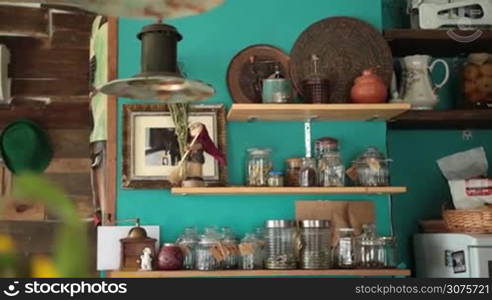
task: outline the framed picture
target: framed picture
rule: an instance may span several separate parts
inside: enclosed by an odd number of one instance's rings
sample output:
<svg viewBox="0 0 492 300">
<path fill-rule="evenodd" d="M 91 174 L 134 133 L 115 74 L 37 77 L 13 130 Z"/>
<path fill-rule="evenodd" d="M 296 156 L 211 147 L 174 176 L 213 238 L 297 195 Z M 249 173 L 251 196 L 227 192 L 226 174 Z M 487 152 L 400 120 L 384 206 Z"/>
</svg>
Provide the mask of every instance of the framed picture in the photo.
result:
<svg viewBox="0 0 492 300">
<path fill-rule="evenodd" d="M 161 104 L 128 104 L 123 106 L 124 115 L 123 150 L 123 171 L 122 184 L 124 188 L 135 189 L 171 188 L 171 184 L 168 180 L 169 173 L 178 165 L 181 158 L 178 141 L 175 131 L 175 126 L 167 105 Z M 196 122 L 204 123 L 212 140 L 220 151 L 226 155 L 226 122 L 225 109 L 223 105 L 190 105 L 189 120 L 190 124 Z M 203 166 L 203 177 L 207 186 L 218 186 L 226 184 L 227 172 L 226 167 L 221 165 L 209 155 L 205 153 L 205 162 Z"/>
</svg>

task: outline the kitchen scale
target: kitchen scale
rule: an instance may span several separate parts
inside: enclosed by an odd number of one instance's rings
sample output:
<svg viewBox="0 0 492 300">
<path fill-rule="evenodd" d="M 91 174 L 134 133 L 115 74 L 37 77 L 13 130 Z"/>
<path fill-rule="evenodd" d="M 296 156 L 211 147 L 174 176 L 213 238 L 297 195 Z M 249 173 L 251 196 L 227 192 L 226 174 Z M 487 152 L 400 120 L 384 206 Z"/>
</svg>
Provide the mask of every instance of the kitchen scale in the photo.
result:
<svg viewBox="0 0 492 300">
<path fill-rule="evenodd" d="M 492 0 L 408 0 L 408 12 L 411 17 L 412 28 L 427 29 L 436 29 L 446 27 L 458 27 L 461 29 L 471 29 L 492 26 Z"/>
</svg>

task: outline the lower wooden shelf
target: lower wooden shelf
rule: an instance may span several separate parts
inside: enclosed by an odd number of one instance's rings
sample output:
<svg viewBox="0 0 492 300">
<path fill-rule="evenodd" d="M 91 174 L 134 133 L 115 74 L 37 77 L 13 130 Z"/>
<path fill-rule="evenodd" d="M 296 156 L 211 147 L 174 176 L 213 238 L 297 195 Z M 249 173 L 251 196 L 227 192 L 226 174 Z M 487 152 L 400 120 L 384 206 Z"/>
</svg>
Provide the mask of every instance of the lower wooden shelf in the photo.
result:
<svg viewBox="0 0 492 300">
<path fill-rule="evenodd" d="M 257 195 L 296 194 L 309 194 L 314 195 L 333 194 L 337 195 L 344 194 L 398 194 L 407 192 L 407 187 L 395 187 L 391 186 L 387 187 L 257 187 L 235 186 L 230 186 L 228 187 L 213 187 L 191 188 L 172 188 L 171 193 L 179 195 Z"/>
<path fill-rule="evenodd" d="M 363 277 L 406 277 L 411 275 L 411 271 L 407 269 L 376 269 L 372 270 L 358 269 L 353 270 L 345 269 L 335 269 L 331 270 L 246 270 L 211 271 L 154 271 L 150 272 L 140 271 L 111 271 L 106 274 L 108 278 L 189 278 L 212 277 L 225 277 L 229 278 L 234 277 L 309 277 L 340 276 Z"/>
</svg>

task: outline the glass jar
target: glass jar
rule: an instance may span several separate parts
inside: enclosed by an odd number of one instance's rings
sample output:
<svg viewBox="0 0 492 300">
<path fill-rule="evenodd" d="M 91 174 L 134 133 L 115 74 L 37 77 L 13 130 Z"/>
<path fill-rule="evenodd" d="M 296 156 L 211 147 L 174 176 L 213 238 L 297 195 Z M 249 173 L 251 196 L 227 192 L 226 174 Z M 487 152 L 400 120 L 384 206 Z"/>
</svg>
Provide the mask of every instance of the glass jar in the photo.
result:
<svg viewBox="0 0 492 300">
<path fill-rule="evenodd" d="M 331 251 L 330 253 L 331 238 L 330 221 L 326 220 L 304 220 L 300 222 L 300 229 L 301 245 L 302 245 L 300 253 L 300 267 L 303 269 L 329 269 L 331 264 Z"/>
<path fill-rule="evenodd" d="M 381 260 L 382 256 L 382 246 L 380 238 L 376 232 L 376 226 L 373 224 L 364 224 L 363 227 L 363 231 L 361 235 L 356 238 L 356 255 L 357 267 L 365 269 L 376 269 L 383 268 L 384 264 Z"/>
<path fill-rule="evenodd" d="M 248 150 L 247 173 L 247 186 L 268 186 L 268 175 L 272 170 L 273 164 L 270 157 L 271 149 L 266 149 L 252 148 Z"/>
<path fill-rule="evenodd" d="M 224 261 L 224 257 L 220 248 L 220 242 L 217 231 L 212 228 L 206 228 L 205 233 L 201 236 L 198 244 L 196 250 L 196 269 L 203 271 L 212 271 L 220 269 L 220 264 Z"/>
<path fill-rule="evenodd" d="M 492 53 L 471 53 L 468 57 L 463 70 L 463 91 L 465 102 L 465 108 L 492 108 Z"/>
<path fill-rule="evenodd" d="M 283 187 L 284 185 L 284 176 L 282 172 L 273 171 L 269 173 L 268 182 L 268 186 L 271 187 Z"/>
<path fill-rule="evenodd" d="M 266 250 L 265 269 L 295 269 L 297 266 L 295 246 L 297 246 L 296 241 L 296 229 L 295 222 L 290 220 L 268 220 L 266 223 L 265 238 L 266 236 Z"/>
<path fill-rule="evenodd" d="M 398 258 L 397 249 L 396 238 L 392 236 L 388 236 L 386 237 L 381 237 L 380 240 L 382 250 L 380 254 L 380 259 L 379 259 L 382 263 L 384 268 L 396 268 L 398 264 Z"/>
<path fill-rule="evenodd" d="M 255 262 L 257 269 L 263 269 L 264 267 L 264 263 L 266 256 L 266 229 L 261 227 L 260 228 L 256 228 L 255 235 L 255 236 L 257 240 L 259 249 L 257 258 Z"/>
<path fill-rule="evenodd" d="M 302 163 L 302 158 L 290 158 L 286 160 L 286 163 L 287 167 L 285 180 L 286 182 L 286 186 L 292 187 L 296 187 L 300 186 L 299 181 L 299 175 Z"/>
<path fill-rule="evenodd" d="M 260 256 L 260 246 L 257 238 L 255 234 L 251 233 L 247 233 L 239 245 L 240 259 L 240 268 L 244 270 L 248 270 L 261 269 L 263 265 L 259 266 L 257 263 L 259 259 L 258 256 Z"/>
<path fill-rule="evenodd" d="M 317 186 L 317 173 L 316 160 L 313 158 L 310 158 L 306 157 L 302 159 L 302 163 L 301 168 L 299 174 L 299 183 L 301 187 L 313 187 Z"/>
<path fill-rule="evenodd" d="M 389 186 L 389 167 L 388 165 L 389 161 L 377 148 L 373 147 L 369 147 L 363 154 L 358 157 L 354 164 L 356 169 L 357 177 L 357 181 L 359 185 L 364 186 Z"/>
<path fill-rule="evenodd" d="M 327 187 L 341 187 L 345 186 L 345 168 L 338 152 L 339 151 L 334 151 L 324 154 L 323 158 L 320 160 L 319 175 L 320 186 Z"/>
<path fill-rule="evenodd" d="M 224 255 L 224 259 L 222 264 L 222 268 L 228 270 L 233 269 L 237 269 L 239 261 L 239 252 L 238 243 L 232 230 L 228 227 L 222 227 L 221 232 L 222 233 L 221 240 L 221 245 Z"/>
<path fill-rule="evenodd" d="M 182 235 L 178 238 L 176 243 L 180 247 L 183 254 L 183 269 L 188 270 L 192 270 L 195 268 L 196 250 L 197 245 L 199 240 L 198 234 L 196 228 L 192 227 L 186 227 Z"/>
<path fill-rule="evenodd" d="M 320 138 L 315 141 L 315 158 L 319 160 L 323 158 L 325 154 L 327 154 L 333 152 L 333 151 L 338 152 L 338 144 L 339 144 L 337 139 L 329 137 L 322 137 L 324 138 Z"/>
<path fill-rule="evenodd" d="M 350 269 L 355 268 L 356 264 L 355 259 L 355 237 L 354 232 L 356 231 L 352 228 L 339 228 L 337 232 L 338 232 L 338 241 L 336 245 L 333 250 L 333 260 L 335 267 L 343 269 Z"/>
</svg>

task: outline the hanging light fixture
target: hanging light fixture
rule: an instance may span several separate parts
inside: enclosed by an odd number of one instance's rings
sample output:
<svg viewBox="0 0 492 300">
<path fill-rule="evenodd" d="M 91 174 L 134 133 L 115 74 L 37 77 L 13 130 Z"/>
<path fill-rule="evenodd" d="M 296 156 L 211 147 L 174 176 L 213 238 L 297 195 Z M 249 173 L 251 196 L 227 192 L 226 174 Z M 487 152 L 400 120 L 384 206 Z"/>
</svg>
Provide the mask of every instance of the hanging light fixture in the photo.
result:
<svg viewBox="0 0 492 300">
<path fill-rule="evenodd" d="M 138 35 L 142 43 L 141 58 L 141 72 L 132 78 L 115 80 L 105 84 L 98 89 L 103 93 L 115 96 L 133 99 L 152 100 L 156 100 L 168 103 L 179 103 L 203 100 L 211 97 L 216 93 L 212 86 L 197 80 L 192 80 L 184 78 L 180 72 L 177 63 L 177 43 L 183 39 L 176 28 L 170 25 L 157 23 L 159 24 L 146 25 Z"/>
</svg>

